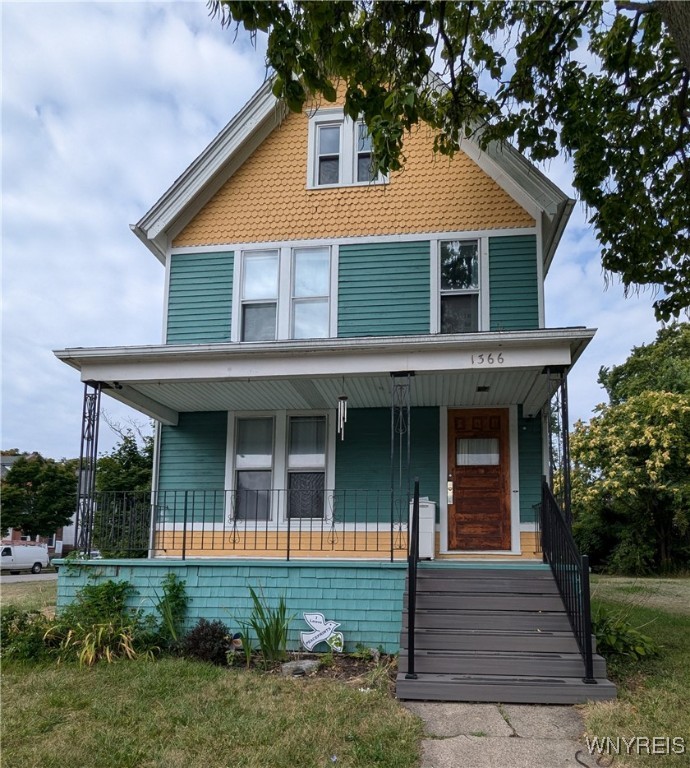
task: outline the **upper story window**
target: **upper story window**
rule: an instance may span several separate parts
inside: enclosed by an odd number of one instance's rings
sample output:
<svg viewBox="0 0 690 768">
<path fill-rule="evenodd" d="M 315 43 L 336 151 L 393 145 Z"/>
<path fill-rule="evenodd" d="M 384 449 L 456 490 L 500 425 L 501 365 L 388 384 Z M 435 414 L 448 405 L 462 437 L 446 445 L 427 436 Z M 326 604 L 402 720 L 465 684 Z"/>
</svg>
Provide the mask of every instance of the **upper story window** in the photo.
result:
<svg viewBox="0 0 690 768">
<path fill-rule="evenodd" d="M 387 182 L 387 178 L 374 172 L 373 163 L 372 141 L 365 124 L 360 121 L 354 121 L 343 115 L 341 109 L 327 109 L 318 111 L 310 118 L 309 129 L 308 188 L 362 185 Z"/>
<path fill-rule="evenodd" d="M 248 252 L 244 254 L 242 289 L 242 341 L 256 341 L 275 340 L 277 321 L 279 250 Z"/>
<path fill-rule="evenodd" d="M 330 305 L 329 299 L 330 287 L 330 248 L 293 248 L 293 272 L 291 338 L 301 339 L 312 338 L 325 338 L 329 336 Z"/>
<path fill-rule="evenodd" d="M 480 272 L 479 243 L 475 240 L 462 241 L 455 240 L 440 242 L 440 333 L 470 333 L 479 331 L 480 305 Z"/>
<path fill-rule="evenodd" d="M 256 342 L 291 338 L 295 339 L 326 338 L 333 335 L 334 320 L 332 308 L 332 248 L 328 246 L 284 248 L 266 250 L 248 250 L 242 252 L 240 289 L 236 296 L 239 306 L 233 325 L 238 324 L 237 340 Z"/>
</svg>

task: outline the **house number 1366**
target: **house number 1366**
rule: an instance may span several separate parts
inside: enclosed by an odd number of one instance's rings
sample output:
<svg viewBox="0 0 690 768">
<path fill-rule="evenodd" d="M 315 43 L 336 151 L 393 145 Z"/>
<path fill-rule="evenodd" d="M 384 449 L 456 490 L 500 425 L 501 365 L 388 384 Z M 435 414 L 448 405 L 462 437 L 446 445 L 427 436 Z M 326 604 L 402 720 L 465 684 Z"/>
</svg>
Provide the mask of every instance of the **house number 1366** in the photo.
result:
<svg viewBox="0 0 690 768">
<path fill-rule="evenodd" d="M 504 362 L 504 358 L 502 352 L 495 354 L 491 352 L 489 353 L 479 353 L 471 355 L 471 361 L 473 365 L 482 365 L 486 364 L 491 365 L 502 365 Z"/>
</svg>

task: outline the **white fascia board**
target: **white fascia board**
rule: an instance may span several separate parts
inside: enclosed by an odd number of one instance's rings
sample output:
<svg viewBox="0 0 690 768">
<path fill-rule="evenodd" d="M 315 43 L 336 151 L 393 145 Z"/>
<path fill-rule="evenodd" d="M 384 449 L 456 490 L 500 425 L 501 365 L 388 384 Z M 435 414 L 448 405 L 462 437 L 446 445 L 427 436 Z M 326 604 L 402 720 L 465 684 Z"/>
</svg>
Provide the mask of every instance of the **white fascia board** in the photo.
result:
<svg viewBox="0 0 690 768">
<path fill-rule="evenodd" d="M 272 92 L 273 80 L 269 78 L 216 137 L 188 167 L 143 217 L 131 227 L 134 232 L 159 259 L 163 262 L 169 238 L 168 230 L 214 179 L 218 189 L 246 158 L 243 152 L 244 146 L 249 140 L 252 147 L 248 154 L 255 149 L 256 141 L 250 141 L 258 130 L 261 141 L 280 123 L 284 115 L 284 109 Z M 232 164 L 229 172 L 223 173 L 237 154 L 242 155 L 240 162 Z"/>
<path fill-rule="evenodd" d="M 542 259 L 547 272 L 559 241 L 575 202 L 563 192 L 526 158 L 507 142 L 500 144 L 496 142 L 481 150 L 477 135 L 461 141 L 461 149 L 511 197 L 527 211 L 544 230 Z"/>
<path fill-rule="evenodd" d="M 554 366 L 570 367 L 594 334 L 593 330 L 577 328 L 453 335 L 372 338 L 279 342 L 268 344 L 226 344 L 60 350 L 55 352 L 57 357 L 80 371 L 82 380 L 125 383 L 177 381 L 217 381 L 388 374 L 392 371 L 439 372 L 481 370 L 513 370 Z"/>
</svg>

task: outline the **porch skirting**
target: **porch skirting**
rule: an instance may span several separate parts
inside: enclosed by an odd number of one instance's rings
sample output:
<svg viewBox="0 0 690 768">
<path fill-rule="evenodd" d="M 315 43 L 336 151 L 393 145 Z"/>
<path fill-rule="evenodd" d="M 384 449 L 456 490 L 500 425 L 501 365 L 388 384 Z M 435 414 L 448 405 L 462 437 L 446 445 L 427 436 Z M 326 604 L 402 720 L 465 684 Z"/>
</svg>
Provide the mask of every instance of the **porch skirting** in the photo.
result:
<svg viewBox="0 0 690 768">
<path fill-rule="evenodd" d="M 79 590 L 95 579 L 99 581 L 109 579 L 129 581 L 139 593 L 131 599 L 131 606 L 152 614 L 162 588 L 162 580 L 170 572 L 185 582 L 189 601 L 186 624 L 189 629 L 201 618 L 222 620 L 234 633 L 240 630 L 240 622 L 248 620 L 253 608 L 248 588 L 253 587 L 269 605 L 276 606 L 281 597 L 285 597 L 288 613 L 292 617 L 287 646 L 293 650 L 299 649 L 299 633 L 310 629 L 301 616 L 305 612 L 322 612 L 326 619 L 337 621 L 344 636 L 346 650 L 355 650 L 358 643 L 371 648 L 381 646 L 388 653 L 398 652 L 407 566 L 405 562 L 366 562 L 335 560 L 294 561 L 188 559 L 184 561 L 131 559 L 93 561 L 61 566 L 58 575 L 58 610 L 71 602 Z M 328 650 L 325 643 L 315 650 Z"/>
</svg>

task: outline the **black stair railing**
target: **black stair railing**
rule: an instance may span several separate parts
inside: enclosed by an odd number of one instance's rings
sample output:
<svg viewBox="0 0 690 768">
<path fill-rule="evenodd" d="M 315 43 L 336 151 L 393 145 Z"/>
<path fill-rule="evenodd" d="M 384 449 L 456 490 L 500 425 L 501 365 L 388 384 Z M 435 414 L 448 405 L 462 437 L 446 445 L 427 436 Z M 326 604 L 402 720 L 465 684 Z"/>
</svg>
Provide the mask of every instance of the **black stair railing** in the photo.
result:
<svg viewBox="0 0 690 768">
<path fill-rule="evenodd" d="M 542 480 L 542 501 L 540 507 L 541 543 L 544 561 L 549 563 L 565 607 L 584 662 L 585 672 L 584 682 L 590 684 L 596 683 L 593 673 L 593 660 L 589 573 L 589 557 L 580 554 L 569 526 L 545 478 Z"/>
<path fill-rule="evenodd" d="M 408 662 L 406 679 L 418 679 L 415 670 L 415 625 L 416 605 L 417 575 L 419 556 L 419 480 L 415 477 L 413 501 L 409 529 L 408 565 Z"/>
</svg>

